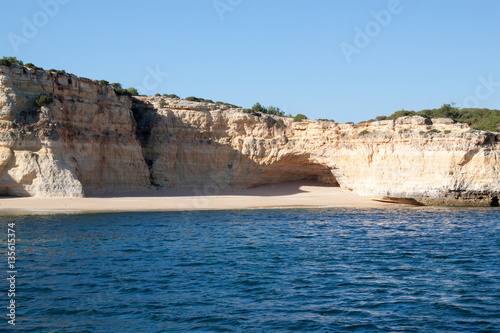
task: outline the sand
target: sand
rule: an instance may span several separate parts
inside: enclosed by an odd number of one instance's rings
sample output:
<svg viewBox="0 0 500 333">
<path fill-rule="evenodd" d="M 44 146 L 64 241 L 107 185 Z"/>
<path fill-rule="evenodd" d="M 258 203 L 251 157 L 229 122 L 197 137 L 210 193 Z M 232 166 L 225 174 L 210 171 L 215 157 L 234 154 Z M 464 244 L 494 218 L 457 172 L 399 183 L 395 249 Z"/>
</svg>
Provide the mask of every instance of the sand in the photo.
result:
<svg viewBox="0 0 500 333">
<path fill-rule="evenodd" d="M 299 182 L 288 182 L 242 190 L 222 190 L 212 187 L 184 189 L 152 190 L 144 192 L 130 193 L 121 195 L 78 198 L 56 198 L 34 197 L 19 198 L 7 197 L 0 198 L 0 213 L 17 212 L 21 211 L 28 212 L 108 212 L 131 211 L 172 211 L 195 210 L 219 210 L 242 209 L 277 208 L 350 207 L 386 207 L 394 204 L 378 202 L 367 199 L 337 187 L 328 186 L 314 181 L 301 181 Z"/>
</svg>

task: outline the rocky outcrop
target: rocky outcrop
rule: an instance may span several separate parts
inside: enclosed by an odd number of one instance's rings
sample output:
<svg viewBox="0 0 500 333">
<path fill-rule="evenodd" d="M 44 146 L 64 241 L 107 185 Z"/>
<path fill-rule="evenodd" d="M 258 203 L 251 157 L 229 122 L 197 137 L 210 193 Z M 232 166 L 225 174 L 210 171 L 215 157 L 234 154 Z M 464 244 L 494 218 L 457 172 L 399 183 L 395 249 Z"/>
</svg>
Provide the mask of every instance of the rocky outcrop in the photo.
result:
<svg viewBox="0 0 500 333">
<path fill-rule="evenodd" d="M 53 195 L 76 196 L 127 191 L 139 189 L 196 186 L 209 186 L 245 188 L 288 180 L 313 179 L 336 185 L 372 199 L 418 204 L 489 206 L 498 202 L 500 194 L 500 135 L 472 130 L 466 124 L 456 124 L 450 119 L 428 119 L 420 117 L 405 117 L 395 120 L 353 125 L 322 121 L 295 122 L 291 119 L 259 114 L 248 114 L 233 106 L 203 103 L 160 97 L 118 97 L 110 86 L 71 75 L 31 70 L 18 66 L 0 68 L 0 195 Z M 41 93 L 53 95 L 53 102 L 40 108 L 34 102 Z"/>
<path fill-rule="evenodd" d="M 67 74 L 61 74 L 17 66 L 10 67 L 0 66 L 0 194 L 21 196 L 32 195 L 57 196 L 80 196 L 92 194 L 118 192 L 148 188 L 149 171 L 143 160 L 141 147 L 134 135 L 135 123 L 132 116 L 130 99 L 117 96 L 112 88 L 94 81 Z M 35 103 L 37 98 L 43 94 L 51 95 L 53 100 L 49 105 L 40 107 Z"/>
</svg>

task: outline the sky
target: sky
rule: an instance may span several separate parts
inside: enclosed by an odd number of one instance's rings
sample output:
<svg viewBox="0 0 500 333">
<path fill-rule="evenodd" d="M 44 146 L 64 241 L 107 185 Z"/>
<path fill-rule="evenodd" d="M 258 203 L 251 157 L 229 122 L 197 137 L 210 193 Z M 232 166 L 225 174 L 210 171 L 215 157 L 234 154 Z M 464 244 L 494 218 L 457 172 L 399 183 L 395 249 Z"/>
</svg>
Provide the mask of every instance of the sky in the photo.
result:
<svg viewBox="0 0 500 333">
<path fill-rule="evenodd" d="M 140 94 L 173 93 L 183 98 L 193 96 L 231 103 L 247 108 L 258 102 L 266 106 L 273 105 L 293 115 L 300 113 L 314 119 L 333 119 L 339 122 L 359 122 L 404 109 L 417 110 L 440 107 L 443 103 L 456 103 L 456 107 L 480 107 L 500 109 L 500 0 L 218 0 L 39 0 L 3 0 L 0 15 L 0 56 L 11 56 L 47 69 L 62 69 L 80 76 L 120 83 L 125 87 L 137 87 Z"/>
</svg>

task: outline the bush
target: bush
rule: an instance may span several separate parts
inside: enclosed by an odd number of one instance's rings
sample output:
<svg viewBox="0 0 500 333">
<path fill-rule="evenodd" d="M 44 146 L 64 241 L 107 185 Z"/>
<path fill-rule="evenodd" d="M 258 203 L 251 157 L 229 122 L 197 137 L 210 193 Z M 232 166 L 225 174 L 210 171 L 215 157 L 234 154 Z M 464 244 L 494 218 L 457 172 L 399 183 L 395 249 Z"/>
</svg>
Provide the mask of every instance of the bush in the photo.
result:
<svg viewBox="0 0 500 333">
<path fill-rule="evenodd" d="M 308 119 L 305 115 L 301 114 L 297 114 L 294 118 L 294 121 L 297 122 L 302 122 L 304 120 Z"/>
<path fill-rule="evenodd" d="M 26 66 L 26 67 L 37 70 L 43 70 L 43 68 L 42 67 L 38 67 L 31 63 L 28 63 L 24 65 Z"/>
<path fill-rule="evenodd" d="M 184 99 L 190 101 L 195 102 L 199 102 L 210 103 L 214 103 L 213 100 L 201 98 L 193 97 L 195 96 L 191 96 Z"/>
<path fill-rule="evenodd" d="M 127 88 L 127 92 L 132 96 L 138 96 L 139 94 L 137 89 L 132 87 L 128 87 L 130 88 Z"/>
<path fill-rule="evenodd" d="M 276 128 L 279 129 L 283 129 L 287 127 L 283 120 L 282 119 L 278 119 L 275 124 Z"/>
<path fill-rule="evenodd" d="M 164 98 L 160 99 L 159 103 L 159 107 L 162 108 L 164 108 L 166 105 L 166 103 L 164 99 L 162 99 Z"/>
<path fill-rule="evenodd" d="M 109 82 L 105 80 L 99 80 L 98 82 L 101 84 L 105 85 L 109 85 Z"/>
<path fill-rule="evenodd" d="M 361 136 L 366 135 L 370 133 L 368 130 L 364 130 L 360 132 L 359 135 Z"/>
<path fill-rule="evenodd" d="M 139 95 L 137 89 L 132 87 L 125 89 L 124 89 L 120 83 L 115 83 L 117 82 L 109 84 L 114 88 L 116 94 L 119 96 L 124 95 L 126 95 L 130 97 Z"/>
<path fill-rule="evenodd" d="M 53 100 L 52 97 L 46 94 L 41 94 L 35 101 L 38 106 L 41 107 L 48 104 L 52 103 Z"/>
<path fill-rule="evenodd" d="M 60 70 L 52 69 L 47 70 L 50 72 L 54 72 L 58 74 L 66 74 L 65 70 Z"/>
<path fill-rule="evenodd" d="M 454 121 L 467 124 L 473 129 L 496 132 L 500 130 L 500 110 L 492 109 L 466 108 L 460 109 L 455 107 L 451 104 L 443 104 L 440 108 L 434 109 L 425 109 L 417 112 L 404 110 L 398 111 L 388 117 L 380 116 L 376 118 L 378 120 L 384 117 L 387 119 L 396 119 L 403 116 L 410 116 L 419 115 L 428 118 L 450 118 Z"/>
<path fill-rule="evenodd" d="M 278 107 L 270 106 L 267 109 L 267 113 L 270 114 L 278 116 L 284 116 L 284 111 L 280 111 L 282 110 Z"/>
<path fill-rule="evenodd" d="M 180 99 L 180 97 L 175 94 L 163 94 L 163 97 L 169 98 Z"/>
<path fill-rule="evenodd" d="M 324 121 L 331 122 L 335 122 L 335 120 L 331 119 L 325 119 L 321 118 L 317 120 L 320 121 Z"/>
<path fill-rule="evenodd" d="M 261 113 L 274 115 L 283 117 L 286 114 L 282 111 L 281 111 L 279 107 L 269 106 L 270 107 L 265 107 L 258 102 L 253 105 L 252 110 L 255 112 Z"/>
<path fill-rule="evenodd" d="M 255 112 L 263 113 L 267 113 L 267 109 L 259 103 L 258 102 L 256 103 L 252 106 L 252 110 Z"/>
<path fill-rule="evenodd" d="M 15 65 L 23 65 L 23 61 L 19 60 L 15 57 L 5 57 L 5 56 L 1 59 L 0 60 L 0 65 L 8 66 Z"/>
</svg>

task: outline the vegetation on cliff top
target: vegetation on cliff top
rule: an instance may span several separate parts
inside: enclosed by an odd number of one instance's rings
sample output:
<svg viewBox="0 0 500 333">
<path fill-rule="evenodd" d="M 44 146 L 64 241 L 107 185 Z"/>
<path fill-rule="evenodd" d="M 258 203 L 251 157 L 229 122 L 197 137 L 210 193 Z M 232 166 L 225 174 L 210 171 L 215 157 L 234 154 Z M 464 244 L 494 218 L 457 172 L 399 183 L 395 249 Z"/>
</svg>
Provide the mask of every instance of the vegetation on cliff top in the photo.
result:
<svg viewBox="0 0 500 333">
<path fill-rule="evenodd" d="M 395 112 L 389 116 L 379 116 L 374 119 L 371 119 L 366 122 L 386 120 L 392 120 L 406 116 L 414 116 L 418 115 L 428 118 L 449 118 L 457 122 L 464 123 L 475 129 L 496 132 L 500 131 L 500 110 L 496 109 L 476 108 L 458 108 L 450 104 L 443 104 L 440 108 L 417 111 L 403 109 Z M 243 109 L 244 112 L 251 113 L 257 115 L 266 114 L 292 118 L 296 121 L 302 121 L 309 118 L 302 114 L 297 114 L 294 118 L 291 114 L 287 114 L 279 108 L 272 106 L 265 107 L 259 103 L 255 103 L 251 109 Z M 119 83 L 110 83 L 105 80 L 100 80 L 99 83 L 111 86 L 117 95 L 138 96 L 139 94 L 137 89 L 133 87 L 125 88 Z M 38 67 L 31 63 L 24 64 L 24 62 L 14 57 L 4 57 L 0 61 L 0 65 L 7 66 L 17 65 L 39 70 L 43 70 L 43 67 Z M 238 106 L 220 101 L 214 102 L 209 99 L 199 98 L 192 96 L 188 96 L 185 100 L 197 102 L 214 103 L 221 105 L 226 105 L 237 108 Z M 180 97 L 174 94 L 163 94 L 163 97 L 180 99 Z M 64 70 L 49 69 L 50 72 L 55 72 L 59 74 L 67 74 Z M 47 100 L 41 101 L 39 102 L 46 102 Z M 328 119 L 320 119 L 325 121 Z"/>
<path fill-rule="evenodd" d="M 9 66 L 9 67 L 12 65 L 18 65 L 22 66 L 24 65 L 23 61 L 19 60 L 15 57 L 5 57 L 5 56 L 1 59 L 0 60 L 0 65 Z"/>
<path fill-rule="evenodd" d="M 465 108 L 460 109 L 450 104 L 444 104 L 440 108 L 432 109 L 426 109 L 416 112 L 417 111 L 402 110 L 394 112 L 391 116 L 380 116 L 368 121 L 392 120 L 406 116 L 414 116 L 418 115 L 423 117 L 432 119 L 435 118 L 449 118 L 457 122 L 469 124 L 468 125 L 472 128 L 480 130 L 497 132 L 500 131 L 500 110 L 495 109 Z"/>
<path fill-rule="evenodd" d="M 131 97 L 134 96 L 138 96 L 139 94 L 136 88 L 132 87 L 126 88 L 128 89 L 123 88 L 121 84 L 119 83 L 111 83 L 110 86 L 114 89 L 116 94 L 120 96 L 123 95 L 127 95 Z"/>
</svg>

